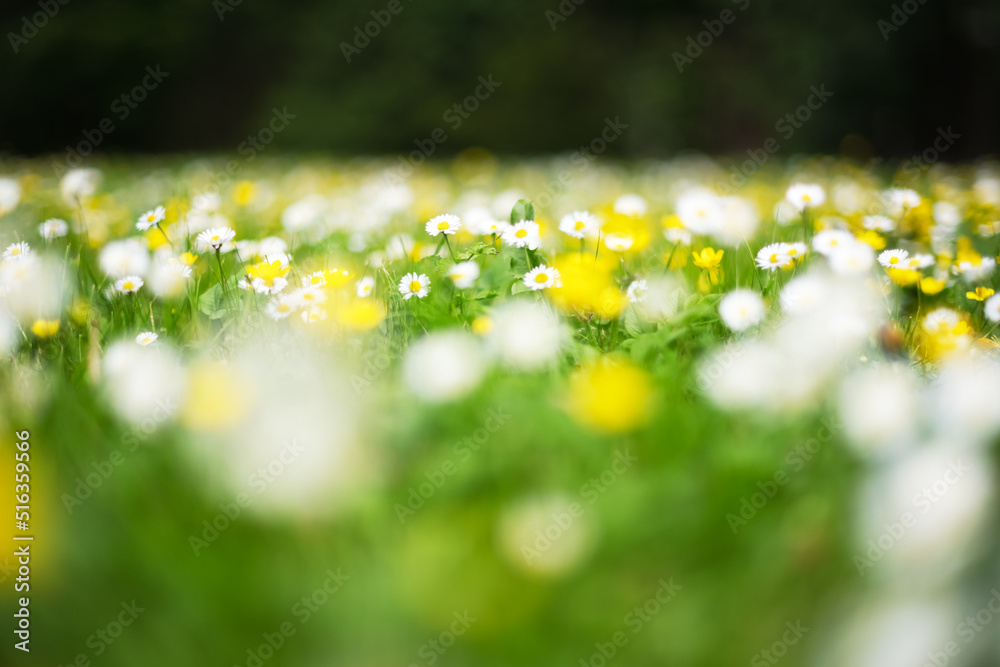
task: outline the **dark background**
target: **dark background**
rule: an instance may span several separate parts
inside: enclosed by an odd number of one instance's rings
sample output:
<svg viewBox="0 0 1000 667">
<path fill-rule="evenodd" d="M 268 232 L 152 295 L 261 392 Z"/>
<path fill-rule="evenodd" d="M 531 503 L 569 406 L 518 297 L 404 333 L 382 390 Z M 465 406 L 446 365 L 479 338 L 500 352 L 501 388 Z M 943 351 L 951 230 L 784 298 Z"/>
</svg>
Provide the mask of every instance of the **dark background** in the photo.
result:
<svg viewBox="0 0 1000 667">
<path fill-rule="evenodd" d="M 545 11 L 558 11 L 561 0 L 400 0 L 403 10 L 348 64 L 340 48 L 389 1 L 244 0 L 220 17 L 217 0 L 69 0 L 15 55 L 8 34 L 22 31 L 24 18 L 42 10 L 36 2 L 5 0 L 1 9 L 0 80 L 4 83 L 0 119 L 0 153 L 28 155 L 65 151 L 110 116 L 116 129 L 101 140 L 100 152 L 231 151 L 270 120 L 272 107 L 285 107 L 297 117 L 275 140 L 277 150 L 375 154 L 408 150 L 440 126 L 450 137 L 437 154 L 449 154 L 469 146 L 482 146 L 506 155 L 571 150 L 599 135 L 605 116 L 618 116 L 631 127 L 608 151 L 624 157 L 668 156 L 685 149 L 738 154 L 776 136 L 785 150 L 904 158 L 931 145 L 939 127 L 950 127 L 962 137 L 943 157 L 950 160 L 998 152 L 998 90 L 1000 86 L 1000 1 L 908 0 L 915 13 L 885 41 L 876 21 L 890 19 L 893 3 L 868 0 L 822 2 L 752 0 L 744 12 L 731 0 L 656 1 L 646 0 L 585 1 L 552 31 Z M 811 86 L 823 84 L 835 94 L 788 142 L 775 131 L 775 122 L 804 102 Z M 441 118 L 445 111 L 475 90 L 478 76 L 491 74 L 503 85 L 455 131 Z M 680 74 L 672 57 L 726 8 L 737 18 Z M 122 121 L 115 117 L 110 105 L 142 80 L 146 65 L 158 65 L 170 76 Z"/>
</svg>

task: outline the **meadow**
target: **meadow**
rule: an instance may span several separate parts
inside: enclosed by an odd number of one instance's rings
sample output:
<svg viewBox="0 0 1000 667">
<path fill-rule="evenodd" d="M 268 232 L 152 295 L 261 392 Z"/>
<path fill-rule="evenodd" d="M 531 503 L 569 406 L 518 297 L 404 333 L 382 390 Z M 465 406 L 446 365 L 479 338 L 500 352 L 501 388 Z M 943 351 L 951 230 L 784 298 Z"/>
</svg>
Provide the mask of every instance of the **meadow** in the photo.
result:
<svg viewBox="0 0 1000 667">
<path fill-rule="evenodd" d="M 771 160 L 734 188 L 726 161 L 697 157 L 626 163 L 551 158 L 515 161 L 470 151 L 401 174 L 393 160 L 257 157 L 221 180 L 225 158 L 108 159 L 57 174 L 44 159 L 0 163 L 0 426 L 0 493 L 14 536 L 15 474 L 30 472 L 32 653 L 48 665 L 392 665 L 854 665 L 994 664 L 1000 647 L 989 627 L 999 545 L 993 523 L 1000 382 L 996 261 L 1000 248 L 1000 169 L 989 163 L 926 166 L 905 173 L 827 157 Z M 1 600 L 14 607 L 14 558 L 0 559 Z M 30 461 L 15 460 L 15 440 L 30 441 Z"/>
</svg>

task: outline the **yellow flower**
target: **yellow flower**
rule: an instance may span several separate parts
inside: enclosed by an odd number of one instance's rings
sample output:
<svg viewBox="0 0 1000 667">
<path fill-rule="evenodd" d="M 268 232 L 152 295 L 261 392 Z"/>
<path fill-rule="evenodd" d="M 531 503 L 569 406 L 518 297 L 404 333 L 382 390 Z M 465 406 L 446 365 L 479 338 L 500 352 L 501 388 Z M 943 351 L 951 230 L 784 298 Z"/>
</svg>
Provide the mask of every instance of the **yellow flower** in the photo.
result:
<svg viewBox="0 0 1000 667">
<path fill-rule="evenodd" d="M 31 327 L 31 331 L 40 338 L 47 338 L 53 336 L 59 331 L 60 325 L 59 320 L 36 320 Z"/>
<path fill-rule="evenodd" d="M 940 293 L 946 286 L 947 282 L 944 280 L 938 280 L 932 277 L 926 277 L 921 279 L 919 285 L 921 291 L 926 294 L 933 295 Z"/>
<path fill-rule="evenodd" d="M 493 320 L 487 316 L 479 316 L 474 319 L 471 325 L 472 331 L 476 334 L 481 336 L 490 333 L 493 328 Z"/>
<path fill-rule="evenodd" d="M 969 238 L 965 237 L 960 237 L 957 241 L 956 248 L 957 249 L 955 263 L 960 264 L 966 262 L 973 266 L 977 267 L 982 265 L 982 257 L 973 247 Z"/>
<path fill-rule="evenodd" d="M 283 266 L 279 260 L 271 262 L 262 262 L 247 269 L 247 274 L 252 278 L 261 278 L 268 287 L 273 286 L 273 281 L 277 278 L 283 278 L 290 270 L 290 266 Z"/>
<path fill-rule="evenodd" d="M 250 205 L 256 199 L 258 192 L 258 187 L 255 182 L 244 180 L 237 183 L 233 192 L 233 200 L 237 205 L 242 207 Z"/>
<path fill-rule="evenodd" d="M 560 272 L 562 285 L 548 290 L 550 296 L 555 304 L 568 313 L 580 315 L 595 314 L 603 318 L 613 318 L 618 316 L 628 302 L 627 298 L 615 284 L 611 273 L 616 264 L 604 258 L 596 259 L 590 256 L 577 253 L 571 253 L 556 257 L 553 261 L 553 267 Z"/>
<path fill-rule="evenodd" d="M 627 432 L 640 426 L 648 420 L 652 406 L 653 386 L 647 373 L 642 369 L 623 359 L 607 358 L 579 369 L 571 378 L 569 384 L 569 411 L 579 422 L 602 432 L 619 433 Z"/>
<path fill-rule="evenodd" d="M 347 329 L 354 331 L 369 331 L 379 325 L 385 317 L 385 309 L 377 300 L 369 298 L 358 298 L 353 296 L 341 301 L 337 301 L 330 304 L 331 315 L 335 322 Z"/>
<path fill-rule="evenodd" d="M 886 242 L 883 237 L 873 230 L 865 230 L 857 235 L 857 240 L 868 245 L 877 251 L 885 248 Z"/>
<path fill-rule="evenodd" d="M 648 246 L 651 237 L 647 227 L 641 219 L 619 214 L 615 214 L 608 223 L 604 225 L 601 231 L 604 236 L 614 236 L 629 240 L 628 250 L 633 252 L 641 250 Z"/>
<path fill-rule="evenodd" d="M 179 414 L 181 422 L 190 429 L 205 432 L 221 431 L 238 423 L 249 411 L 253 400 L 252 388 L 230 366 L 220 362 L 198 362 L 189 369 L 187 393 Z"/>
<path fill-rule="evenodd" d="M 354 274 L 350 270 L 343 268 L 333 268 L 326 271 L 325 274 L 326 285 L 331 288 L 335 288 L 340 287 L 348 283 L 352 278 Z"/>
<path fill-rule="evenodd" d="M 718 269 L 724 254 L 724 250 L 715 250 L 709 246 L 698 252 L 692 252 L 693 262 L 698 267 L 710 271 Z"/>
<path fill-rule="evenodd" d="M 980 301 L 980 302 L 985 300 L 994 294 L 994 289 L 978 286 L 974 292 L 970 291 L 966 293 L 966 298 L 973 300 Z"/>
<path fill-rule="evenodd" d="M 197 260 L 197 256 L 189 252 L 185 252 L 178 258 L 182 263 L 189 266 L 193 265 Z"/>
<path fill-rule="evenodd" d="M 921 280 L 921 272 L 911 269 L 888 268 L 887 273 L 894 283 L 900 286 L 910 286 L 915 284 Z"/>
</svg>

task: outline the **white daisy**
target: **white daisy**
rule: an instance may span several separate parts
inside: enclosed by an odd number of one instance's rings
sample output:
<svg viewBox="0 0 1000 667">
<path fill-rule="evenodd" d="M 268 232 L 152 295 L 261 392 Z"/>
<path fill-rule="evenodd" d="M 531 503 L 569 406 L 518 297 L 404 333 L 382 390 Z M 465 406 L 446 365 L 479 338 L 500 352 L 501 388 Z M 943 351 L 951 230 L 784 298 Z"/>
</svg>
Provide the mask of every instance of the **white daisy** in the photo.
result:
<svg viewBox="0 0 1000 667">
<path fill-rule="evenodd" d="M 218 227 L 208 229 L 198 234 L 196 241 L 199 248 L 203 251 L 211 249 L 219 252 L 236 246 L 232 243 L 235 238 L 235 231 L 229 227 Z"/>
<path fill-rule="evenodd" d="M 890 268 L 902 268 L 906 265 L 906 261 L 909 256 L 908 251 L 901 249 L 886 250 L 879 254 L 878 261 L 883 267 Z"/>
<path fill-rule="evenodd" d="M 71 169 L 63 176 L 60 182 L 60 191 L 65 201 L 69 204 L 74 206 L 78 205 L 81 199 L 94 195 L 101 179 L 101 172 L 95 169 L 85 168 L 83 169 Z"/>
<path fill-rule="evenodd" d="M 274 320 L 280 320 L 286 318 L 297 309 L 288 295 L 279 296 L 269 301 L 264 310 L 267 316 Z"/>
<path fill-rule="evenodd" d="M 320 304 L 326 301 L 327 297 L 326 291 L 320 287 L 316 286 L 308 286 L 297 289 L 289 295 L 291 302 L 297 309 Z"/>
<path fill-rule="evenodd" d="M 158 224 L 165 219 L 165 210 L 163 206 L 159 206 L 154 209 L 146 212 L 139 217 L 135 227 L 141 231 L 145 231 Z"/>
<path fill-rule="evenodd" d="M 360 298 L 368 297 L 371 293 L 375 283 L 374 278 L 370 277 L 365 277 L 356 282 L 356 295 Z"/>
<path fill-rule="evenodd" d="M 172 257 L 164 259 L 158 258 L 154 264 L 150 273 L 150 289 L 159 296 L 168 297 L 176 296 L 186 288 L 187 280 L 192 276 L 192 268 Z"/>
<path fill-rule="evenodd" d="M 508 227 L 504 232 L 503 237 L 503 243 L 513 247 L 520 248 L 528 247 L 531 250 L 536 250 L 541 246 L 541 242 L 538 223 L 531 221 L 522 221 Z"/>
<path fill-rule="evenodd" d="M 510 226 L 509 223 L 491 218 L 487 218 L 478 221 L 475 226 L 475 232 L 480 235 L 493 235 L 502 236 L 506 229 Z"/>
<path fill-rule="evenodd" d="M 404 300 L 408 300 L 413 297 L 424 298 L 429 294 L 430 288 L 430 280 L 426 274 L 419 274 L 411 272 L 403 276 L 400 281 L 398 289 L 403 296 Z"/>
<path fill-rule="evenodd" d="M 8 178 L 0 178 L 0 215 L 3 215 L 12 210 L 18 205 L 21 195 L 21 188 L 19 184 L 16 180 Z"/>
<path fill-rule="evenodd" d="M 788 243 L 779 242 L 770 244 L 760 249 L 756 256 L 756 263 L 759 268 L 773 270 L 784 267 L 790 266 L 793 261 L 790 253 L 791 247 Z"/>
<path fill-rule="evenodd" d="M 301 278 L 301 285 L 304 287 L 313 286 L 322 287 L 326 285 L 326 271 L 316 271 Z"/>
<path fill-rule="evenodd" d="M 66 236 L 68 232 L 68 225 L 64 220 L 53 218 L 45 221 L 39 225 L 39 234 L 46 240 L 52 240 Z"/>
<path fill-rule="evenodd" d="M 963 276 L 966 281 L 975 282 L 982 280 L 992 273 L 996 264 L 996 260 L 991 257 L 982 257 L 979 263 L 977 264 L 967 260 L 960 262 L 952 268 L 954 272 Z"/>
<path fill-rule="evenodd" d="M 841 247 L 836 251 L 828 255 L 830 265 L 834 272 L 841 275 L 853 275 L 865 273 L 871 268 L 875 260 L 874 250 L 869 245 L 852 239 L 852 242 Z"/>
<path fill-rule="evenodd" d="M 151 344 L 157 340 L 158 336 L 155 332 L 144 332 L 137 335 L 135 340 L 138 344 L 143 346 L 147 346 Z"/>
<path fill-rule="evenodd" d="M 582 239 L 586 237 L 595 235 L 600 226 L 600 221 L 594 216 L 588 212 L 584 211 L 574 211 L 562 217 L 559 224 L 559 230 L 571 237 L 578 239 Z"/>
<path fill-rule="evenodd" d="M 895 222 L 889 217 L 882 215 L 870 215 L 862 218 L 861 223 L 864 228 L 880 232 L 892 232 L 895 228 Z"/>
<path fill-rule="evenodd" d="M 664 236 L 669 242 L 686 246 L 690 246 L 692 242 L 692 233 L 686 229 L 678 227 L 668 227 L 664 229 Z"/>
<path fill-rule="evenodd" d="M 450 267 L 447 274 L 454 284 L 457 289 L 466 289 L 472 287 L 475 283 L 480 274 L 480 269 L 478 265 L 475 261 L 470 260 L 457 263 Z"/>
<path fill-rule="evenodd" d="M 816 252 L 825 256 L 829 256 L 834 253 L 851 244 L 856 242 L 855 238 L 847 231 L 830 229 L 817 232 L 812 241 L 812 247 Z"/>
<path fill-rule="evenodd" d="M 930 333 L 936 333 L 953 329 L 960 323 L 960 317 L 957 312 L 948 308 L 939 308 L 932 311 L 925 316 L 922 323 L 922 327 Z"/>
<path fill-rule="evenodd" d="M 919 194 L 912 189 L 892 188 L 884 194 L 894 209 L 912 209 L 920 205 L 922 200 Z"/>
<path fill-rule="evenodd" d="M 221 204 L 221 198 L 219 194 L 214 192 L 208 192 L 195 195 L 192 200 L 192 208 L 196 210 L 208 213 L 212 213 L 216 211 Z"/>
<path fill-rule="evenodd" d="M 645 215 L 648 207 L 645 199 L 639 195 L 635 194 L 626 194 L 617 198 L 613 206 L 614 212 L 620 214 L 632 217 L 639 217 Z"/>
<path fill-rule="evenodd" d="M 455 235 L 461 226 L 461 222 L 458 216 L 450 214 L 442 214 L 431 219 L 425 225 L 425 230 L 430 236 L 435 237 L 441 234 L 450 235 Z"/>
<path fill-rule="evenodd" d="M 625 252 L 631 248 L 635 240 L 630 236 L 609 233 L 604 236 L 603 241 L 606 248 L 614 252 Z"/>
<path fill-rule="evenodd" d="M 819 184 L 802 183 L 798 183 L 790 186 L 786 192 L 785 200 L 800 212 L 807 208 L 814 208 L 822 205 L 825 201 L 826 197 L 825 190 Z"/>
<path fill-rule="evenodd" d="M 702 189 L 688 190 L 678 198 L 675 206 L 676 214 L 686 229 L 696 234 L 703 235 L 712 234 L 721 227 L 725 214 L 723 204 L 720 197 L 708 190 Z"/>
<path fill-rule="evenodd" d="M 527 272 L 523 279 L 523 284 L 528 288 L 532 290 L 539 290 L 548 288 L 561 286 L 560 274 L 558 270 L 545 265 L 541 265 Z"/>
<path fill-rule="evenodd" d="M 300 315 L 303 321 L 308 324 L 312 324 L 327 319 L 327 313 L 326 309 L 318 305 L 313 305 L 305 308 L 301 311 Z"/>
<path fill-rule="evenodd" d="M 645 300 L 648 289 L 647 281 L 643 279 L 639 279 L 632 282 L 628 287 L 626 291 L 626 295 L 631 303 L 638 303 Z"/>
<path fill-rule="evenodd" d="M 25 242 L 19 242 L 10 245 L 7 247 L 0 258 L 4 261 L 12 261 L 22 259 L 31 255 L 31 250 L 29 245 Z"/>
<path fill-rule="evenodd" d="M 984 305 L 984 313 L 987 318 L 988 319 L 993 322 L 1000 322 L 1000 294 L 996 294 L 987 299 Z"/>
<path fill-rule="evenodd" d="M 745 289 L 735 289 L 724 296 L 718 307 L 720 317 L 728 328 L 734 331 L 743 331 L 759 323 L 764 317 L 766 310 L 763 300 L 756 292 Z"/>
<path fill-rule="evenodd" d="M 787 243 L 788 248 L 787 253 L 789 257 L 796 261 L 802 261 L 808 252 L 808 248 L 806 244 L 802 242 L 793 242 L 788 244 Z"/>
<path fill-rule="evenodd" d="M 142 278 L 138 276 L 127 276 L 117 280 L 114 284 L 114 291 L 125 294 L 135 293 L 143 286 L 144 282 Z"/>
<path fill-rule="evenodd" d="M 110 276 L 117 278 L 132 275 L 145 275 L 149 268 L 150 260 L 146 239 L 142 237 L 133 237 L 110 242 L 103 248 L 99 256 L 99 262 L 103 271 Z"/>
<path fill-rule="evenodd" d="M 907 268 L 919 270 L 932 266 L 935 262 L 934 258 L 932 255 L 924 253 L 918 253 L 908 259 L 906 263 Z"/>
</svg>

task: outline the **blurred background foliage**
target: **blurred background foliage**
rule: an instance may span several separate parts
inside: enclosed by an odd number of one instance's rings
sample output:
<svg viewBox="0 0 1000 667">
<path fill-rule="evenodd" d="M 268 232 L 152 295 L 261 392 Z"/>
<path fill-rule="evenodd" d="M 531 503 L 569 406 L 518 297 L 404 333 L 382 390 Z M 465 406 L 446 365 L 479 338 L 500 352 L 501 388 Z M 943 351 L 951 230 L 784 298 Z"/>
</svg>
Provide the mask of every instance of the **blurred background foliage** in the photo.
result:
<svg viewBox="0 0 1000 667">
<path fill-rule="evenodd" d="M 990 0 L 908 3 L 918 10 L 885 39 L 877 21 L 891 21 L 893 3 L 849 0 L 833 3 L 803 3 L 787 0 L 587 1 L 577 6 L 568 0 L 400 0 L 403 9 L 348 64 L 341 48 L 388 3 L 254 0 L 71 0 L 15 54 L 8 41 L 39 8 L 37 0 L 10 0 L 0 10 L 5 39 L 0 72 L 6 99 L 0 110 L 0 151 L 18 154 L 63 151 L 108 116 L 117 127 L 101 144 L 100 151 L 165 152 L 208 150 L 234 152 L 247 135 L 266 125 L 274 107 L 286 108 L 297 117 L 275 140 L 275 148 L 297 152 L 323 150 L 341 154 L 402 152 L 440 126 L 449 133 L 439 156 L 474 145 L 513 155 L 573 150 L 597 136 L 606 116 L 618 116 L 631 127 L 608 151 L 623 157 L 664 156 L 685 149 L 739 154 L 775 136 L 784 150 L 905 158 L 931 145 L 938 128 L 951 126 L 964 138 L 943 157 L 952 160 L 998 151 L 997 106 L 1000 82 L 1000 5 Z M 787 143 L 775 133 L 775 122 L 805 102 L 811 86 L 824 85 L 835 94 Z M 110 110 L 113 100 L 141 82 L 146 65 L 159 66 L 170 76 L 126 119 L 119 123 Z M 454 132 L 442 118 L 444 112 L 474 92 L 478 76 L 491 74 L 503 85 Z M 726 8 L 737 18 L 680 74 L 673 57 Z M 551 29 L 550 19 L 562 6 L 566 16 Z"/>
</svg>

